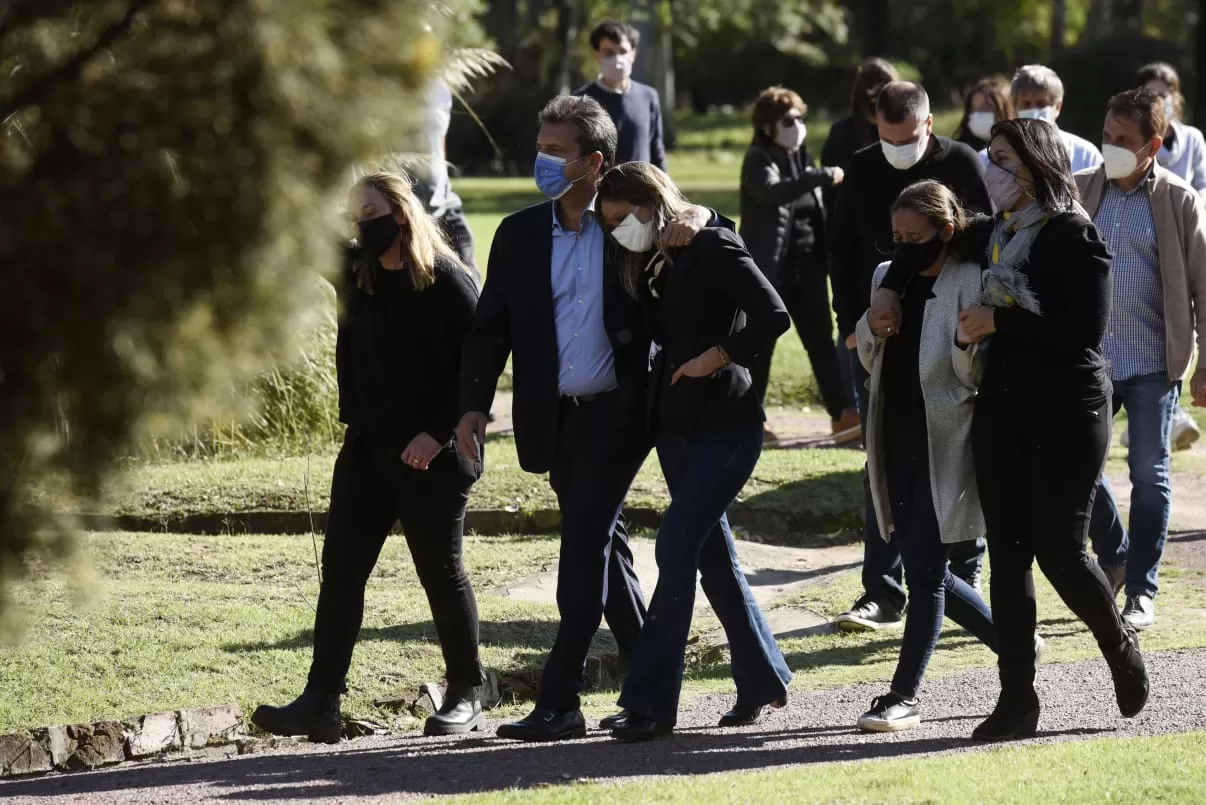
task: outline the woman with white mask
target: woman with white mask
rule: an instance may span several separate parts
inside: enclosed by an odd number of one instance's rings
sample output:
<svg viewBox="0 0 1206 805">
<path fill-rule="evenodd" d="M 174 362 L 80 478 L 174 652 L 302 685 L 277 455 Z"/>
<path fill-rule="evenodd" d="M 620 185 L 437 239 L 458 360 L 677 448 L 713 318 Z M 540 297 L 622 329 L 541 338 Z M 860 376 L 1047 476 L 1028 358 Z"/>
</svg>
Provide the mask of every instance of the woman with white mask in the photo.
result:
<svg viewBox="0 0 1206 805">
<path fill-rule="evenodd" d="M 954 139 L 967 145 L 977 152 L 986 148 L 992 127 L 997 121 L 1012 119 L 1015 115 L 1008 79 L 1002 76 L 994 76 L 978 81 L 966 94 L 964 114 L 955 132 Z"/>
<path fill-rule="evenodd" d="M 625 711 L 613 720 L 612 737 L 629 742 L 668 736 L 674 729 L 698 577 L 729 641 L 738 700 L 720 722 L 720 727 L 754 724 L 768 706 L 783 706 L 791 674 L 740 567 L 724 514 L 751 475 L 761 452 L 764 412 L 748 370 L 755 357 L 788 328 L 790 319 L 783 303 L 735 234 L 720 228 L 703 229 L 686 248 L 664 250 L 656 247 L 662 230 L 688 203 L 664 172 L 647 163 L 627 163 L 608 170 L 598 187 L 597 206 L 603 227 L 625 253 L 618 263 L 622 285 L 642 303 L 658 346 L 648 384 L 651 427 L 672 500 L 658 530 L 656 548 L 659 577 L 618 703 Z"/>
<path fill-rule="evenodd" d="M 764 90 L 754 104 L 752 116 L 754 135 L 742 165 L 740 199 L 740 234 L 755 261 L 784 301 L 812 366 L 835 439 L 840 443 L 857 440 L 861 435 L 858 412 L 844 385 L 835 346 L 828 283 L 825 235 L 825 216 L 822 191 L 840 184 L 845 174 L 840 167 L 816 168 L 806 144 L 806 105 L 797 93 L 779 86 Z M 759 398 L 765 400 L 774 350 L 773 346 L 760 354 L 750 372 Z M 769 444 L 776 442 L 772 431 L 764 431 L 764 441 Z"/>
</svg>

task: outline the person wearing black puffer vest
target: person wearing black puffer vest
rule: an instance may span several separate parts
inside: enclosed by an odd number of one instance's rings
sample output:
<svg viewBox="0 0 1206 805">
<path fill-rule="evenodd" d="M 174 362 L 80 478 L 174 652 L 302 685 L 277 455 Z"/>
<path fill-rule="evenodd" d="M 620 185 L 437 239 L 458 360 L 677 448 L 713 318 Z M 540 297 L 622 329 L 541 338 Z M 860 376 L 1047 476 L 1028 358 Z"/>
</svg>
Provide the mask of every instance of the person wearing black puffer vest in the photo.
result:
<svg viewBox="0 0 1206 805">
<path fill-rule="evenodd" d="M 443 239 L 403 176 L 378 172 L 362 178 L 352 191 L 348 208 L 360 227 L 359 244 L 346 252 L 347 265 L 339 291 L 341 312 L 336 349 L 340 418 L 348 427 L 335 467 L 322 558 L 322 578 L 315 623 L 313 659 L 306 688 L 299 698 L 285 707 L 259 706 L 251 717 L 254 724 L 273 734 L 304 735 L 317 742 L 336 743 L 341 737 L 340 699 L 362 621 L 366 584 L 392 526 L 400 523 L 427 599 L 446 665 L 448 688 L 443 705 L 425 724 L 426 735 L 445 735 L 480 730 L 484 722 L 477 691 L 484 679 L 478 651 L 478 613 L 474 592 L 462 560 L 463 527 L 469 490 L 482 473 L 480 459 L 462 454 L 453 435 L 459 413 L 459 377 L 463 343 L 471 327 L 478 296 L 473 276 Z"/>
</svg>

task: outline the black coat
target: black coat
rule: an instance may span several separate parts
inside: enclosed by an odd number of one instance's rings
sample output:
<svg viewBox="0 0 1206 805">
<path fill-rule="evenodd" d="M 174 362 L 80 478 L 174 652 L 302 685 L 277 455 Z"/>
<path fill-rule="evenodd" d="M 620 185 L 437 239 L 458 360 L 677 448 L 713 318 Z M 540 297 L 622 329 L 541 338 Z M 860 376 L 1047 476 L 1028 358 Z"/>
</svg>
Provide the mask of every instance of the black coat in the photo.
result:
<svg viewBox="0 0 1206 805">
<path fill-rule="evenodd" d="M 706 229 L 687 247 L 679 251 L 665 268 L 660 297 L 655 300 L 646 288 L 643 293 L 654 334 L 662 348 L 654 360 L 649 391 L 650 406 L 656 430 L 692 434 L 704 431 L 726 431 L 759 426 L 766 419 L 758 395 L 752 386 L 749 369 L 756 355 L 771 345 L 790 326 L 790 318 L 780 297 L 754 262 L 738 236 L 725 229 Z M 710 377 L 682 377 L 672 386 L 673 373 L 685 363 L 716 345 L 724 349 L 733 362 Z"/>
<path fill-rule="evenodd" d="M 559 423 L 559 359 L 554 313 L 551 266 L 553 201 L 546 201 L 512 214 L 501 222 L 492 243 L 487 272 L 473 324 L 465 344 L 461 376 L 460 411 L 490 412 L 498 379 L 511 355 L 513 374 L 513 414 L 516 445 L 521 467 L 528 472 L 546 473 L 552 466 Z M 620 248 L 610 237 L 604 238 L 604 324 L 612 347 L 617 383 L 637 400 L 637 420 L 647 380 L 651 334 L 644 308 L 623 289 L 616 265 Z M 714 221 L 731 228 L 733 223 L 714 215 Z"/>
<path fill-rule="evenodd" d="M 779 283 L 784 277 L 784 261 L 787 256 L 798 204 L 808 204 L 812 206 L 809 222 L 817 239 L 819 260 L 824 263 L 824 214 L 821 190 L 832 186 L 832 178 L 828 172 L 815 167 L 811 157 L 802 150 L 793 155 L 775 144 L 755 142 L 748 149 L 742 165 L 740 193 L 740 234 L 756 264 L 773 283 Z"/>
</svg>

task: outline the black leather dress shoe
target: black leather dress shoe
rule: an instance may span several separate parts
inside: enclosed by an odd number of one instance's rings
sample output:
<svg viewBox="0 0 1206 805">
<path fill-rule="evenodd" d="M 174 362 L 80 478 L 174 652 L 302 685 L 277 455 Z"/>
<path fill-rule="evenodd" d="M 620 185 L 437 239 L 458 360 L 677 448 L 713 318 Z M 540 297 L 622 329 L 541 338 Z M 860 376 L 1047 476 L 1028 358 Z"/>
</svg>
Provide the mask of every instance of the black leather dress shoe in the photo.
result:
<svg viewBox="0 0 1206 805">
<path fill-rule="evenodd" d="M 758 722 L 765 713 L 765 707 L 761 706 L 755 707 L 748 707 L 738 704 L 723 715 L 718 724 L 720 728 L 749 726 Z"/>
<path fill-rule="evenodd" d="M 585 720 L 580 710 L 561 712 L 549 708 L 539 707 L 522 720 L 500 726 L 497 731 L 497 737 L 529 742 L 550 742 L 584 738 L 586 734 Z"/>
<path fill-rule="evenodd" d="M 611 730 L 611 737 L 619 741 L 630 742 L 646 741 L 668 736 L 673 733 L 673 725 L 660 723 L 635 713 L 629 713 L 623 723 Z"/>
<path fill-rule="evenodd" d="M 599 728 L 603 730 L 612 730 L 626 723 L 630 713 L 626 710 L 622 711 L 613 715 L 601 719 L 599 723 Z"/>
<path fill-rule="evenodd" d="M 483 729 L 484 719 L 480 703 L 473 690 L 455 690 L 450 688 L 443 704 L 439 711 L 428 718 L 424 728 L 424 736 L 438 736 L 460 734 Z"/>
<path fill-rule="evenodd" d="M 342 730 L 339 694 L 324 694 L 308 688 L 290 704 L 280 707 L 261 705 L 255 709 L 251 719 L 253 724 L 268 733 L 284 736 L 304 735 L 312 742 L 334 744 L 340 741 Z"/>
</svg>

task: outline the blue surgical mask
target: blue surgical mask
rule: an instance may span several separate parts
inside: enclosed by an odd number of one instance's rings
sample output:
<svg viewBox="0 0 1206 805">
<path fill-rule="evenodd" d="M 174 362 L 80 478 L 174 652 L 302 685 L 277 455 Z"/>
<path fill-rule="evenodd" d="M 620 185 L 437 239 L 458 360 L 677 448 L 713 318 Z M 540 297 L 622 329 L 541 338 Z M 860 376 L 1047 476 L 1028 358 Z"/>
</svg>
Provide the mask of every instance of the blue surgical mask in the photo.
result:
<svg viewBox="0 0 1206 805">
<path fill-rule="evenodd" d="M 564 170 L 567 166 L 581 160 L 582 158 L 568 163 L 564 158 L 538 152 L 534 165 L 534 179 L 537 186 L 545 195 L 554 200 L 559 199 L 569 191 L 575 183 L 586 176 L 573 180 L 566 177 Z"/>
</svg>

